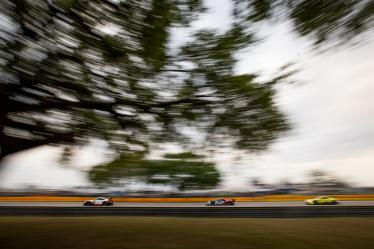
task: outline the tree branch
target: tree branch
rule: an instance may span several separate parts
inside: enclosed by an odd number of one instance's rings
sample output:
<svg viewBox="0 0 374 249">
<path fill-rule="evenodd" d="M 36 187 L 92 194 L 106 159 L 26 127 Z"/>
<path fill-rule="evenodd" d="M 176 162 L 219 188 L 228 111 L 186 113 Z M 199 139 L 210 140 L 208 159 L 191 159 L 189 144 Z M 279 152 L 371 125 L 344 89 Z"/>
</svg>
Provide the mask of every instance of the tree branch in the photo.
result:
<svg viewBox="0 0 374 249">
<path fill-rule="evenodd" d="M 74 134 L 70 132 L 68 133 L 61 133 L 55 134 L 49 137 L 44 139 L 32 140 L 29 139 L 10 136 L 5 135 L 1 136 L 1 142 L 0 140 L 1 150 L 0 159 L 6 156 L 20 151 L 29 149 L 48 144 L 62 142 L 74 142 Z"/>
<path fill-rule="evenodd" d="M 199 98 L 206 97 L 212 97 L 209 95 L 201 95 L 199 96 L 185 98 L 169 101 L 157 103 L 150 105 L 150 107 L 166 107 L 170 106 L 175 105 L 186 103 L 197 104 L 207 104 L 212 102 L 208 100 L 201 99 Z"/>
</svg>

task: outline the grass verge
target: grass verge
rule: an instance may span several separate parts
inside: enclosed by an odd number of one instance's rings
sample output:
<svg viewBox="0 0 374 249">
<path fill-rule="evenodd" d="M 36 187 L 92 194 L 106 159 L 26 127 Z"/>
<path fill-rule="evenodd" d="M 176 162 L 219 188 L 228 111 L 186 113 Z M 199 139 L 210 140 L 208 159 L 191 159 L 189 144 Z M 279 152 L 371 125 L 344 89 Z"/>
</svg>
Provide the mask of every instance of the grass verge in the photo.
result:
<svg viewBox="0 0 374 249">
<path fill-rule="evenodd" d="M 62 248 L 67 249 L 74 248 L 133 249 L 137 248 L 144 249 L 151 248 L 182 249 L 186 248 L 203 249 L 211 248 L 252 249 L 274 248 L 279 249 L 306 249 L 310 248 L 345 249 L 357 248 L 364 249 L 374 248 L 374 218 L 327 218 L 287 219 L 257 219 L 247 218 L 243 219 L 233 218 L 216 219 L 212 218 L 200 218 L 116 217 L 0 217 L 0 245 L 1 249 L 20 248 Z"/>
</svg>

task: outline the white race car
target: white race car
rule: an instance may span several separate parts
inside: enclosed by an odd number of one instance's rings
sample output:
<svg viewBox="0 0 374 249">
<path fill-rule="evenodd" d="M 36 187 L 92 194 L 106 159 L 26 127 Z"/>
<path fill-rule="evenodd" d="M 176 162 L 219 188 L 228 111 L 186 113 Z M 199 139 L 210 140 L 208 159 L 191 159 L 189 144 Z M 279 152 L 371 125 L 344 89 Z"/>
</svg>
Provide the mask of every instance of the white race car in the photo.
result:
<svg viewBox="0 0 374 249">
<path fill-rule="evenodd" d="M 113 198 L 98 197 L 94 200 L 88 200 L 84 202 L 83 206 L 112 206 L 114 203 L 112 199 Z"/>
</svg>

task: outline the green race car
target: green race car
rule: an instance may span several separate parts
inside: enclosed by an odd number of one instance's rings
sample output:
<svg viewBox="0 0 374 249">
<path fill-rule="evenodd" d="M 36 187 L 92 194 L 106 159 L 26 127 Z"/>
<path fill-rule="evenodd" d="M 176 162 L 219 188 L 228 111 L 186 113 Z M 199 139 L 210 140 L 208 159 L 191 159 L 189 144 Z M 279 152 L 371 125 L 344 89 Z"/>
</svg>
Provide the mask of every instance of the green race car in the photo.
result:
<svg viewBox="0 0 374 249">
<path fill-rule="evenodd" d="M 338 200 L 336 198 L 328 196 L 321 196 L 311 199 L 305 200 L 305 204 L 310 205 L 332 205 L 339 204 Z"/>
</svg>

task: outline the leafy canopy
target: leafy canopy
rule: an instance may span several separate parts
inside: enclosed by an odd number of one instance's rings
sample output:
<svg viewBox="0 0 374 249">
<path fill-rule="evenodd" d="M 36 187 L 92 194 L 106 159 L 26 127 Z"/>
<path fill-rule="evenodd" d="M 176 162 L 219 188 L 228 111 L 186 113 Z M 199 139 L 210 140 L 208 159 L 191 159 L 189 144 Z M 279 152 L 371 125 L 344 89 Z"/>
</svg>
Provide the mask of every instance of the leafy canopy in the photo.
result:
<svg viewBox="0 0 374 249">
<path fill-rule="evenodd" d="M 235 145 L 250 150 L 264 149 L 282 131 L 287 128 L 284 116 L 273 103 L 274 92 L 270 84 L 255 84 L 256 75 L 234 75 L 235 53 L 253 42 L 252 34 L 236 23 L 225 33 L 218 33 L 212 30 L 201 30 L 192 35 L 193 39 L 178 49 L 169 49 L 168 43 L 172 27 L 182 27 L 187 25 L 205 10 L 201 1 L 193 0 L 94 1 L 78 0 L 24 0 L 8 1 L 1 1 L 1 70 L 0 101 L 1 115 L 0 120 L 2 128 L 0 134 L 1 156 L 46 144 L 84 144 L 91 138 L 104 139 L 119 154 L 135 149 L 146 151 L 150 142 L 185 141 L 180 135 L 180 128 L 184 126 L 194 126 L 212 135 L 210 141 L 220 137 L 235 137 Z"/>
<path fill-rule="evenodd" d="M 176 142 L 188 142 L 181 131 L 183 127 L 195 127 L 203 134 L 207 134 L 205 146 L 216 147 L 229 139 L 234 147 L 254 152 L 264 150 L 281 134 L 288 129 L 285 116 L 274 103 L 274 85 L 285 77 L 280 77 L 267 82 L 257 83 L 258 74 L 235 74 L 236 54 L 256 41 L 253 26 L 262 21 L 284 19 L 291 20 L 300 35 L 309 36 L 318 44 L 330 39 L 334 33 L 339 37 L 350 37 L 370 28 L 373 20 L 374 1 L 358 0 L 352 1 L 318 0 L 233 0 L 233 22 L 224 33 L 213 30 L 198 30 L 179 48 L 170 48 L 170 38 L 174 27 L 187 27 L 206 10 L 201 0 L 1 0 L 0 5 L 0 138 L 1 158 L 10 154 L 42 145 L 51 144 L 63 145 L 84 144 L 93 137 L 107 141 L 120 158 L 128 158 L 132 150 L 147 152 L 151 143 Z M 162 172 L 167 171 L 174 172 L 174 160 L 161 165 L 157 161 L 151 164 Z M 176 169 L 183 171 L 189 168 L 182 165 Z M 117 167 L 116 160 L 111 167 Z"/>
<path fill-rule="evenodd" d="M 204 189 L 211 189 L 217 186 L 220 180 L 220 176 L 215 168 L 213 163 L 204 161 L 203 156 L 194 154 L 189 152 L 178 154 L 169 154 L 163 159 L 156 160 L 146 159 L 143 153 L 135 152 L 122 154 L 119 158 L 109 163 L 96 166 L 89 173 L 90 180 L 100 186 L 112 186 L 121 185 L 127 180 L 135 180 L 144 182 L 150 184 L 160 184 L 173 186 L 181 190 Z"/>
</svg>

